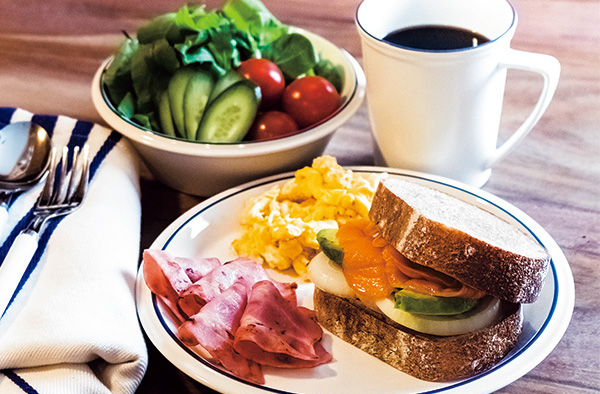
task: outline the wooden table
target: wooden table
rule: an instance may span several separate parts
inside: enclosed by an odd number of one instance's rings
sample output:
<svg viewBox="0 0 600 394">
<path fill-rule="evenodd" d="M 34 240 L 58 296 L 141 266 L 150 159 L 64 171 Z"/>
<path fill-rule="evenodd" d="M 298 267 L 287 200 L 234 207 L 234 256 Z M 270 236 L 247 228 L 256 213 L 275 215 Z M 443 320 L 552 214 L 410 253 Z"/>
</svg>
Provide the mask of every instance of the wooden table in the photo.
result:
<svg viewBox="0 0 600 394">
<path fill-rule="evenodd" d="M 544 116 L 528 137 L 497 167 L 484 189 L 510 202 L 531 216 L 547 230 L 562 248 L 571 266 L 575 280 L 576 300 L 573 317 L 565 336 L 549 356 L 524 377 L 502 389 L 501 393 L 591 393 L 600 391 L 600 310 L 597 305 L 600 294 L 600 187 L 600 2 L 593 0 L 512 0 L 520 16 L 513 47 L 553 55 L 562 63 L 561 81 L 553 101 Z M 0 0 L 0 106 L 16 106 L 38 113 L 61 114 L 102 123 L 92 104 L 89 87 L 94 72 L 104 58 L 113 52 L 122 38 L 122 30 L 133 33 L 138 26 L 157 14 L 177 9 L 184 2 L 171 0 L 50 0 L 26 1 Z M 359 0 L 330 0 L 323 2 L 304 0 L 264 0 L 265 4 L 284 22 L 302 27 L 323 35 L 361 60 L 360 43 L 352 20 Z M 165 226 L 202 199 L 178 193 L 156 182 L 145 171 L 141 181 L 143 194 L 142 247 L 147 247 Z M 372 141 L 366 108 L 364 104 L 356 115 L 335 134 L 326 152 L 336 156 L 343 165 L 373 165 Z M 167 361 L 149 343 L 150 359 L 149 370 L 138 393 L 208 393 L 213 392 L 183 375 Z M 510 72 L 502 130 L 512 130 L 522 121 L 534 103 L 540 88 L 540 80 L 526 73 Z M 221 2 L 210 0 L 209 7 L 218 6 Z"/>
</svg>

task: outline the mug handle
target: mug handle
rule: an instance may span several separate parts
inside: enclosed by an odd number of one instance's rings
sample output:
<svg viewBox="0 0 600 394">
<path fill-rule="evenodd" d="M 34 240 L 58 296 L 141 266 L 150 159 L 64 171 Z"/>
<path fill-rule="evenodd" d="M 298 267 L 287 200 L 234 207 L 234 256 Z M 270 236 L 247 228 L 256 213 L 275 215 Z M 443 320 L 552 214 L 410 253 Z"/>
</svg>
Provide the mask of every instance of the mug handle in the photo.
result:
<svg viewBox="0 0 600 394">
<path fill-rule="evenodd" d="M 525 137 L 539 120 L 547 108 L 554 94 L 558 84 L 561 69 L 560 64 L 557 59 L 549 55 L 527 52 L 509 48 L 508 51 L 500 61 L 498 68 L 514 68 L 538 73 L 543 76 L 544 86 L 539 98 L 533 110 L 523 123 L 501 146 L 497 148 L 492 156 L 488 159 L 487 168 L 491 167 L 506 156 L 513 147 Z"/>
</svg>

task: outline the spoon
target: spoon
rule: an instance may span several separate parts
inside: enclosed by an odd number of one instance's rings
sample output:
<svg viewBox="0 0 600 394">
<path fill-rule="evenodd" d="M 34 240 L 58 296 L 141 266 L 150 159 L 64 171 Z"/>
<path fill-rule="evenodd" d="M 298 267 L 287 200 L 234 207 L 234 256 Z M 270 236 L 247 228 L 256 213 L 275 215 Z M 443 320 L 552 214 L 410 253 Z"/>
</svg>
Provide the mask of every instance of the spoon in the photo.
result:
<svg viewBox="0 0 600 394">
<path fill-rule="evenodd" d="M 44 128 L 32 122 L 14 122 L 0 129 L 0 234 L 8 218 L 8 205 L 13 194 L 31 188 L 41 180 L 47 173 L 52 142 L 48 134 Z"/>
</svg>

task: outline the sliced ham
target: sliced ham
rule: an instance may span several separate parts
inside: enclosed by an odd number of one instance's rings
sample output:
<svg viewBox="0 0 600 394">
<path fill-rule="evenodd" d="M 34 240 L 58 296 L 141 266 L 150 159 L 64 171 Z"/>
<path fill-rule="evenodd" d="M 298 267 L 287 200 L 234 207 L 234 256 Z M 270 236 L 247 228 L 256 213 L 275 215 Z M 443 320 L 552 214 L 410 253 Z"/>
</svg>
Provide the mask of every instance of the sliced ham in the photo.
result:
<svg viewBox="0 0 600 394">
<path fill-rule="evenodd" d="M 332 357 L 322 345 L 323 331 L 317 323 L 311 310 L 297 306 L 296 283 L 281 283 L 270 278 L 266 270 L 252 259 L 238 258 L 222 265 L 217 258 L 195 259 L 172 257 L 163 250 L 146 250 L 143 255 L 144 261 L 144 277 L 150 290 L 163 300 L 178 321 L 179 326 L 178 333 L 181 340 L 188 346 L 201 346 L 215 362 L 234 375 L 253 383 L 264 384 L 265 380 L 261 365 L 288 368 L 311 367 L 330 361 Z"/>
<path fill-rule="evenodd" d="M 243 283 L 235 283 L 222 293 L 218 295 L 209 302 L 196 314 L 191 317 L 179 327 L 179 334 L 182 341 L 186 344 L 191 346 L 200 345 L 219 363 L 227 370 L 239 377 L 258 384 L 264 384 L 264 376 L 260 365 L 239 354 L 233 347 L 233 336 L 239 326 L 241 317 L 245 309 L 247 303 L 248 289 Z"/>
<path fill-rule="evenodd" d="M 167 251 L 156 249 L 146 249 L 143 254 L 143 272 L 145 281 L 149 289 L 155 294 L 160 297 L 169 309 L 181 322 L 184 318 L 177 306 L 179 298 L 190 285 L 208 273 L 221 264 L 219 260 L 215 258 L 194 259 L 179 257 L 172 257 Z"/>
<path fill-rule="evenodd" d="M 240 257 L 224 264 L 216 268 L 188 287 L 180 296 L 178 302 L 179 308 L 188 316 L 195 314 L 207 303 L 227 289 L 235 283 L 243 283 L 250 290 L 255 283 L 264 280 L 271 280 L 265 269 L 259 264 L 252 259 Z M 296 304 L 296 295 L 295 290 L 297 287 L 297 283 L 285 283 L 277 282 L 272 280 L 283 296 L 291 303 Z"/>
<path fill-rule="evenodd" d="M 202 259 L 179 257 L 174 257 L 174 261 L 182 268 L 191 281 L 193 283 L 197 281 L 206 275 L 215 268 L 223 264 L 221 262 L 218 258 L 210 257 L 212 258 L 200 258 Z"/>
<path fill-rule="evenodd" d="M 166 252 L 162 250 L 155 249 L 153 250 L 145 250 L 143 254 L 143 272 L 145 281 L 149 289 L 154 293 L 158 295 L 172 300 L 176 302 L 179 295 L 189 287 L 192 283 L 189 277 L 179 264 Z"/>
<path fill-rule="evenodd" d="M 324 348 L 321 341 L 324 332 L 314 318 L 314 314 L 311 310 L 289 303 L 280 293 L 272 282 L 266 280 L 257 283 L 252 289 L 248 302 L 235 335 L 233 346 L 242 355 L 260 364 L 283 368 L 313 367 L 330 361 L 333 357 Z"/>
</svg>

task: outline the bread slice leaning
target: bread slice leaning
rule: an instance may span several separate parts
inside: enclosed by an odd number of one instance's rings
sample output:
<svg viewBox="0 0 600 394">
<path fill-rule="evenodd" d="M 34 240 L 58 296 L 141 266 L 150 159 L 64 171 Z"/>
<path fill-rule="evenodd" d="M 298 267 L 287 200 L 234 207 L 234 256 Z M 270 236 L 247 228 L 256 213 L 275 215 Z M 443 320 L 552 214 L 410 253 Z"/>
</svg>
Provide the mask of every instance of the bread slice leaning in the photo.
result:
<svg viewBox="0 0 600 394">
<path fill-rule="evenodd" d="M 534 303 L 541 290 L 548 268 L 550 257 L 546 250 L 530 236 L 504 220 L 480 208 L 444 193 L 425 186 L 395 178 L 389 178 L 381 181 L 374 196 L 369 214 L 370 219 L 379 226 L 383 238 L 398 249 L 402 254 L 412 261 L 445 273 L 468 285 L 501 299 L 515 303 Z"/>
<path fill-rule="evenodd" d="M 381 313 L 365 307 L 359 300 L 342 298 L 315 288 L 314 297 L 314 307 L 318 322 L 326 329 L 336 336 L 397 369 L 420 379 L 430 381 L 449 381 L 472 376 L 490 368 L 501 360 L 515 346 L 522 329 L 522 319 L 519 304 L 503 303 L 503 319 L 490 326 L 478 331 L 461 335 L 443 337 L 419 333 L 406 328 L 394 322 Z"/>
</svg>

